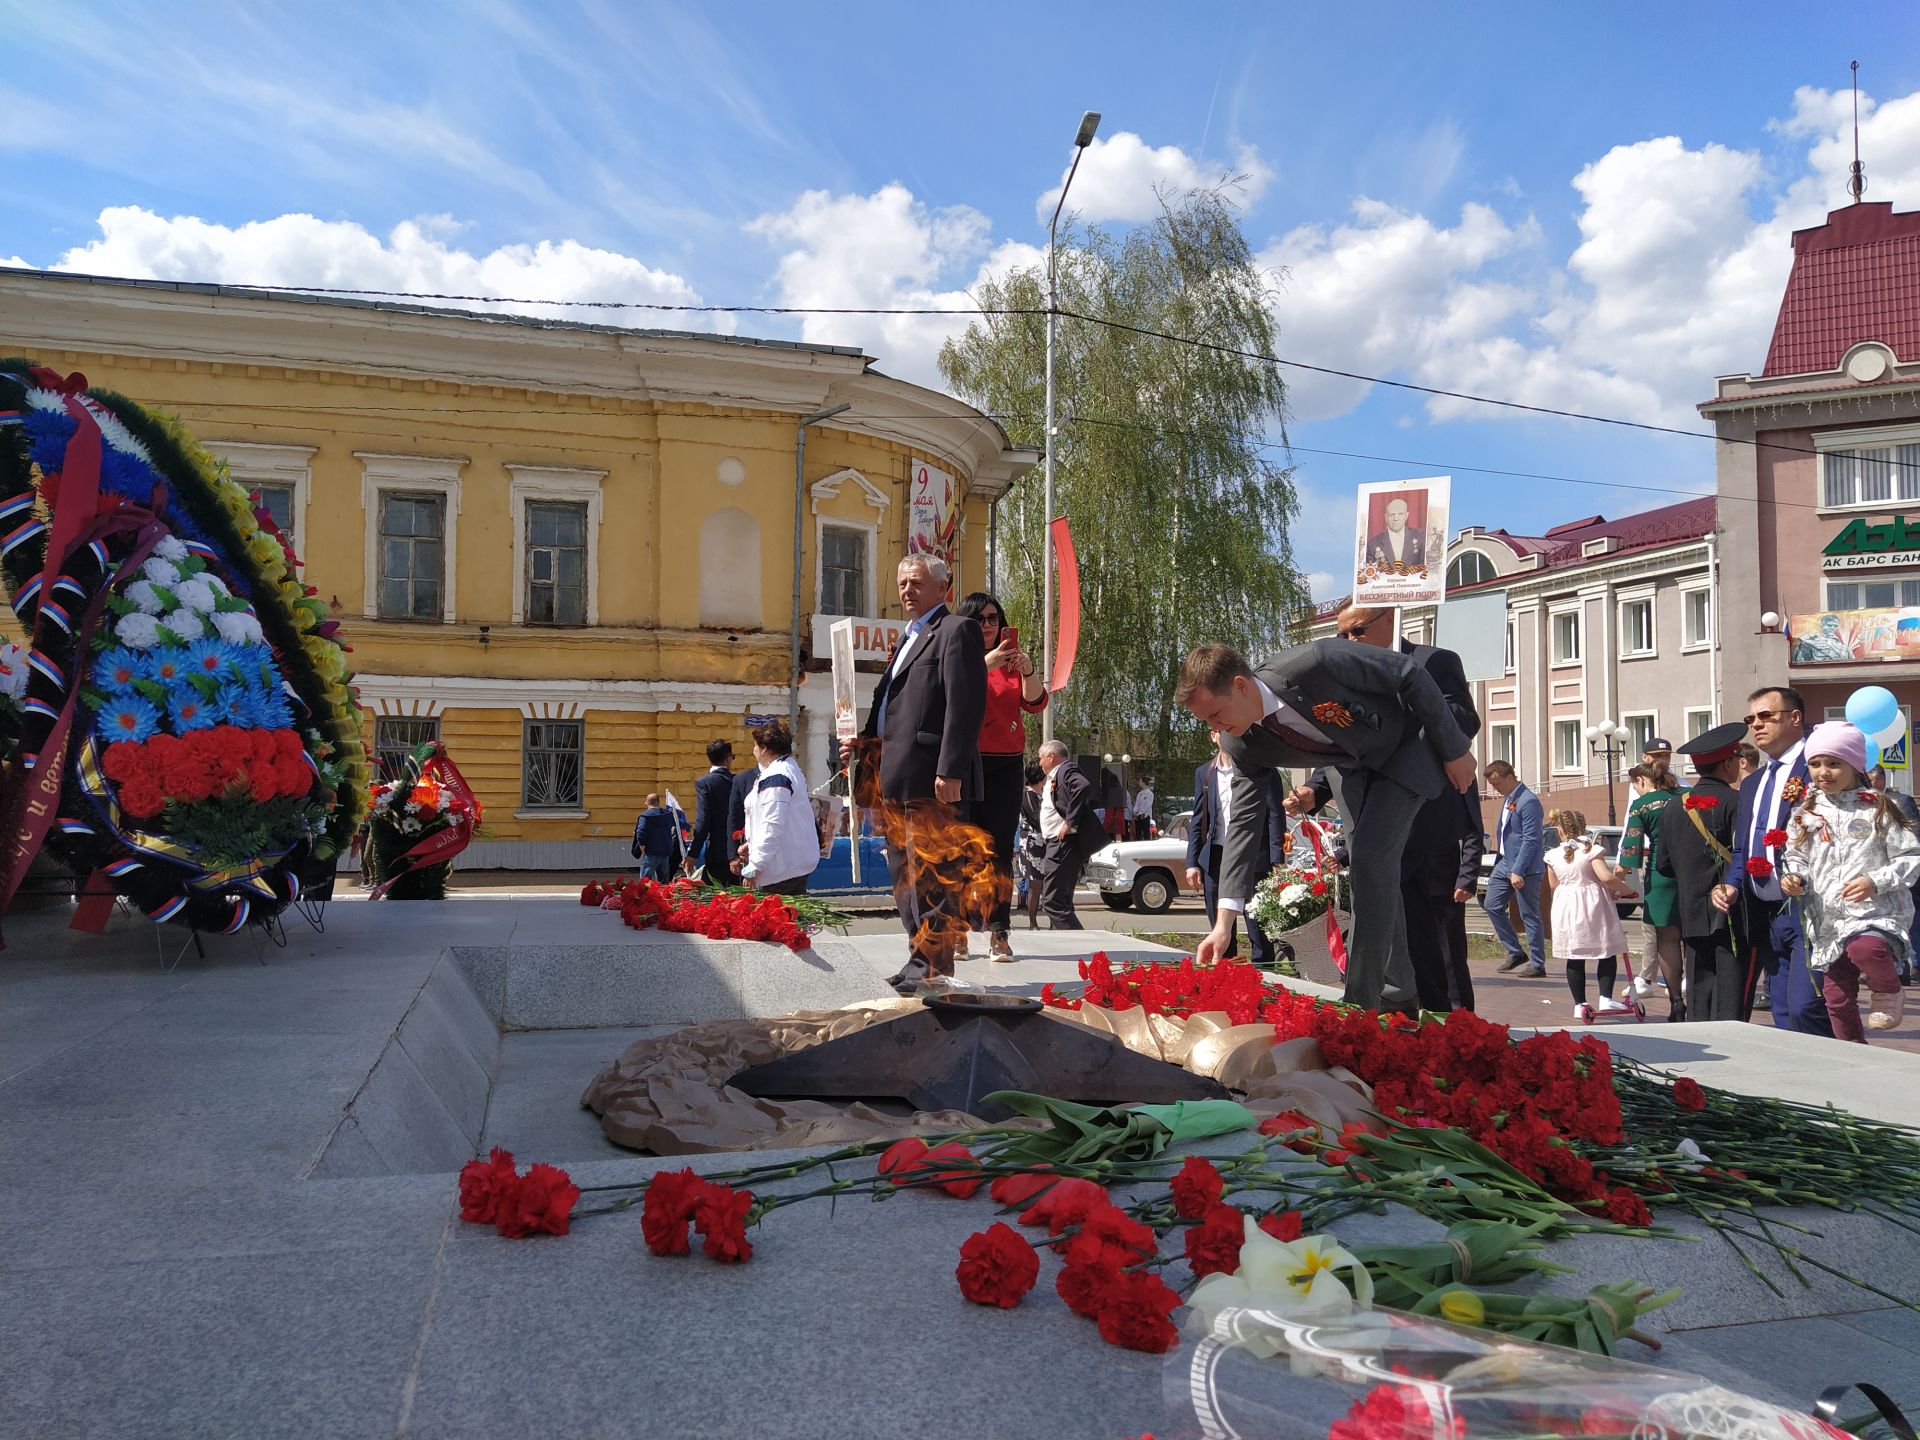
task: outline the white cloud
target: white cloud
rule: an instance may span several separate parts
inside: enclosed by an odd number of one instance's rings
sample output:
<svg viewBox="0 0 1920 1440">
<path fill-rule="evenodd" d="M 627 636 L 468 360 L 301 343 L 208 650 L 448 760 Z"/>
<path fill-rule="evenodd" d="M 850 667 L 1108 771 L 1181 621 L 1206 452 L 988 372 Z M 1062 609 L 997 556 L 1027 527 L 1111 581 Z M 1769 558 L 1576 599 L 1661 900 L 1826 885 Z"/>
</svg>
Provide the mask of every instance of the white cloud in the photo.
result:
<svg viewBox="0 0 1920 1440">
<path fill-rule="evenodd" d="M 1044 251 L 1013 240 L 993 243 L 988 217 L 966 206 L 930 209 L 898 182 L 866 195 L 807 191 L 785 212 L 760 216 L 748 226 L 750 232 L 790 246 L 775 268 L 775 285 L 781 305 L 822 309 L 922 309 L 968 312 L 975 303 L 966 289 L 953 284 L 963 274 L 974 287 L 991 276 L 1044 263 Z M 939 387 L 936 358 L 942 342 L 966 329 L 968 313 L 920 315 L 807 315 L 802 320 L 802 337 L 811 342 L 862 346 L 893 376 Z"/>
<path fill-rule="evenodd" d="M 327 288 L 352 287 L 420 293 L 511 297 L 537 301 L 604 300 L 698 305 L 700 296 L 686 279 L 623 254 L 566 240 L 504 246 L 479 254 L 450 243 L 459 226 L 448 216 L 428 217 L 398 224 L 384 239 L 356 223 L 293 213 L 231 227 L 187 216 L 164 217 L 137 206 L 120 206 L 99 213 L 100 237 L 65 252 L 51 269 L 122 277 Z M 514 312 L 594 322 L 672 328 L 732 328 L 730 318 L 640 310 L 604 310 L 536 303 L 503 306 Z"/>
<path fill-rule="evenodd" d="M 1713 375 L 1759 369 L 1792 260 L 1790 236 L 1844 203 L 1852 114 L 1848 93 L 1802 87 L 1774 133 L 1808 142 L 1802 161 L 1787 175 L 1771 174 L 1758 153 L 1664 136 L 1614 147 L 1571 178 L 1580 200 L 1580 242 L 1562 264 L 1545 255 L 1538 226 L 1469 204 L 1453 227 L 1361 198 L 1346 224 L 1301 226 L 1271 243 L 1259 258 L 1287 271 L 1274 307 L 1283 357 L 1543 406 L 1698 428 L 1694 405 L 1710 393 Z M 1920 93 L 1878 104 L 1862 96 L 1861 148 L 1868 163 L 1869 197 L 1920 206 Z M 1289 371 L 1295 415 L 1305 421 L 1344 413 L 1365 397 L 1367 384 Z M 1502 410 L 1435 397 L 1426 406 L 1434 418 L 1499 418 Z"/>
<path fill-rule="evenodd" d="M 1153 147 L 1133 132 L 1121 132 L 1109 138 L 1096 137 L 1083 156 L 1069 196 L 1069 209 L 1090 224 L 1111 221 L 1139 223 L 1159 215 L 1161 193 L 1174 197 L 1193 189 L 1215 189 L 1237 179 L 1238 187 L 1230 191 L 1244 205 L 1252 205 L 1270 184 L 1275 174 L 1252 145 L 1242 146 L 1231 165 L 1200 161 L 1176 145 Z M 1060 180 L 1037 200 L 1036 211 L 1043 223 L 1050 218 L 1068 173 L 1063 167 Z"/>
<path fill-rule="evenodd" d="M 1351 587 L 1351 575 L 1343 577 L 1326 571 L 1312 571 L 1303 576 L 1312 600 L 1317 603 L 1346 596 Z"/>
</svg>

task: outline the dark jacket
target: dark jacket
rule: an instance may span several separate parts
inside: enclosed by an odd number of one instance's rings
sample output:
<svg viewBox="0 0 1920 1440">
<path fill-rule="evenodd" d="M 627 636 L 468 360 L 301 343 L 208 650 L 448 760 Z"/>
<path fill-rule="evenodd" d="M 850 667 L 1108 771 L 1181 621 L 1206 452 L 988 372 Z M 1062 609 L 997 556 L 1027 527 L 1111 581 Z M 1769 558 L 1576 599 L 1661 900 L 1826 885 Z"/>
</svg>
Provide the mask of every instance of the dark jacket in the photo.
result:
<svg viewBox="0 0 1920 1440">
<path fill-rule="evenodd" d="M 1066 847 L 1068 853 L 1081 863 L 1108 843 L 1108 838 L 1095 812 L 1095 791 L 1079 768 L 1070 761 L 1065 761 L 1055 768 L 1050 778 L 1054 788 L 1054 805 L 1069 830 Z"/>
<path fill-rule="evenodd" d="M 1222 745 L 1242 773 L 1236 780 L 1236 817 L 1227 844 L 1221 883 L 1223 896 L 1249 897 L 1260 875 L 1265 824 L 1242 822 L 1239 811 L 1240 791 L 1263 787 L 1270 771 L 1294 766 L 1304 771 L 1320 765 L 1382 774 L 1424 798 L 1438 797 L 1448 784 L 1442 763 L 1466 754 L 1471 747 L 1437 683 L 1411 656 L 1344 640 L 1326 639 L 1291 648 L 1254 666 L 1258 677 L 1292 713 L 1321 731 L 1334 751 L 1304 749 L 1258 724 L 1240 736 L 1223 736 Z"/>
<path fill-rule="evenodd" d="M 1216 762 L 1210 759 L 1197 768 L 1194 775 L 1194 807 L 1187 840 L 1187 866 L 1210 875 L 1213 871 L 1211 852 L 1223 846 L 1226 837 L 1218 833 L 1217 810 Z M 1287 829 L 1283 804 L 1284 792 L 1279 771 L 1269 775 L 1261 796 L 1265 812 L 1268 870 L 1285 862 Z"/>
<path fill-rule="evenodd" d="M 980 800 L 984 793 L 979 744 L 987 688 L 983 641 L 978 623 L 954 615 L 943 606 L 936 608 L 903 660 L 898 649 L 876 684 L 875 699 L 862 733 L 882 739 L 879 780 L 882 797 L 899 802 L 933 799 L 935 778 L 945 776 L 960 779 L 962 800 Z M 886 698 L 885 733 L 877 731 L 883 694 Z"/>
<path fill-rule="evenodd" d="M 647 856 L 672 860 L 677 852 L 677 827 L 673 814 L 663 807 L 656 806 L 643 812 L 637 819 L 631 853 L 636 858 Z"/>
<path fill-rule="evenodd" d="M 1754 899 L 1750 879 L 1745 870 L 1752 829 L 1752 809 L 1759 801 L 1759 791 L 1766 777 L 1764 764 L 1762 769 L 1747 777 L 1740 787 L 1734 822 L 1734 832 L 1731 844 L 1732 859 L 1724 868 L 1722 882 L 1738 888 L 1744 898 Z M 1769 802 L 1773 811 L 1768 828 L 1784 828 L 1788 812 L 1809 783 L 1805 748 L 1803 744 L 1800 753 L 1788 772 L 1787 778 L 1776 785 Z M 1799 792 L 1790 799 L 1788 793 L 1795 781 L 1799 782 Z"/>
<path fill-rule="evenodd" d="M 1733 851 L 1739 800 L 1731 786 L 1718 778 L 1703 778 L 1689 791 L 1672 796 L 1662 810 L 1659 823 L 1661 840 L 1655 858 L 1656 872 L 1676 881 L 1675 917 L 1684 939 L 1705 939 L 1726 931 L 1729 917 L 1711 906 L 1711 892 L 1724 878 L 1728 862 L 1702 837 L 1691 816 L 1697 815 L 1707 831 L 1728 852 Z M 1714 800 L 1712 808 L 1688 810 L 1684 801 L 1690 796 Z"/>
<path fill-rule="evenodd" d="M 754 765 L 734 775 L 728 800 L 727 861 L 728 866 L 738 857 L 739 846 L 745 842 L 746 803 L 760 776 L 760 766 Z"/>
<path fill-rule="evenodd" d="M 690 851 L 697 864 L 709 865 L 717 872 L 726 869 L 726 829 L 729 801 L 733 780 L 732 773 L 723 769 L 711 769 L 695 782 L 696 812 Z"/>
</svg>

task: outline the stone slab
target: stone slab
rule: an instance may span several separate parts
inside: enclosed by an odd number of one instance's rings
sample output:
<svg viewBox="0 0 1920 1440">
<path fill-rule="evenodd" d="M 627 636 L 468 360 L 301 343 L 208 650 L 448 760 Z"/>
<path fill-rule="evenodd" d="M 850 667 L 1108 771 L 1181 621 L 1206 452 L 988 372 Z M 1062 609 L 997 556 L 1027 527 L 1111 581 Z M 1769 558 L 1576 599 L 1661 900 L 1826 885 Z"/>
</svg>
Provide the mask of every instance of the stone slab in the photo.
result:
<svg viewBox="0 0 1920 1440">
<path fill-rule="evenodd" d="M 695 940 L 676 944 L 576 947 L 516 947 L 509 958 L 502 1027 L 507 1030 L 687 1023 L 709 1018 L 737 1018 L 745 1013 L 740 1001 L 740 946 L 732 943 Z"/>
<path fill-rule="evenodd" d="M 536 1156 L 564 1166 L 587 1160 L 606 1160 L 629 1154 L 606 1138 L 598 1117 L 578 1103 L 587 1084 L 601 1068 L 637 1040 L 673 1031 L 673 1026 L 529 1032 L 504 1036 L 479 1153 L 498 1145 L 520 1156 Z"/>
<path fill-rule="evenodd" d="M 457 1170 L 473 1155 L 480 1128 L 468 1134 L 401 1044 L 390 1044 L 341 1118 L 342 1127 L 350 1123 L 381 1163 L 378 1174 L 410 1174 Z M 355 1169 L 345 1155 L 334 1156 L 331 1142 L 315 1173 L 327 1177 L 370 1173 Z M 352 1154 L 363 1157 L 365 1152 L 354 1145 Z"/>
<path fill-rule="evenodd" d="M 460 1010 L 447 994 L 454 987 L 465 994 L 474 1013 L 479 1009 L 462 981 L 436 987 L 430 977 L 397 1032 L 393 1044 L 405 1051 L 424 1081 L 456 1124 L 467 1145 L 477 1146 L 484 1124 L 499 1034 L 484 1061 L 475 1055 L 460 1027 Z"/>
</svg>

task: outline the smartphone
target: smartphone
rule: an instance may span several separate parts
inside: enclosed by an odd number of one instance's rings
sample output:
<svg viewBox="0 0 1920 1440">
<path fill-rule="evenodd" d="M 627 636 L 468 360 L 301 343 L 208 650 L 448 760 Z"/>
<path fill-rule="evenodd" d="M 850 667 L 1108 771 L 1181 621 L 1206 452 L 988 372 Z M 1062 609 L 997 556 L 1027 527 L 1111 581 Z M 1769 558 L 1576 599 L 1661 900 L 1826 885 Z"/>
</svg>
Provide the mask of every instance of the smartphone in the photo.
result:
<svg viewBox="0 0 1920 1440">
<path fill-rule="evenodd" d="M 1001 628 L 1002 643 L 1016 645 L 1018 644 L 1018 631 L 1016 627 L 1008 625 Z"/>
</svg>

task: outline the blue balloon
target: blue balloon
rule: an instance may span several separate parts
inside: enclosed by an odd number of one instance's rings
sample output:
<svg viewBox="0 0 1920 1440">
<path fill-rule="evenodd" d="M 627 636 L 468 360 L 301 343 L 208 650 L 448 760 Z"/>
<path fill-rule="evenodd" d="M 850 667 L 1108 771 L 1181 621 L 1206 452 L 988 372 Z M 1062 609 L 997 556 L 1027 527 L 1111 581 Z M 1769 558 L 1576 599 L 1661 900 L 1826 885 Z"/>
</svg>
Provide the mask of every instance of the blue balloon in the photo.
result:
<svg viewBox="0 0 1920 1440">
<path fill-rule="evenodd" d="M 1865 755 L 1866 767 L 1869 771 L 1875 768 L 1880 764 L 1882 756 L 1882 749 L 1878 741 L 1868 737 L 1865 743 Z"/>
<path fill-rule="evenodd" d="M 1846 701 L 1845 712 L 1847 720 L 1864 734 L 1870 736 L 1885 731 L 1900 713 L 1896 697 L 1886 688 L 1879 686 L 1866 686 L 1854 692 Z"/>
</svg>

